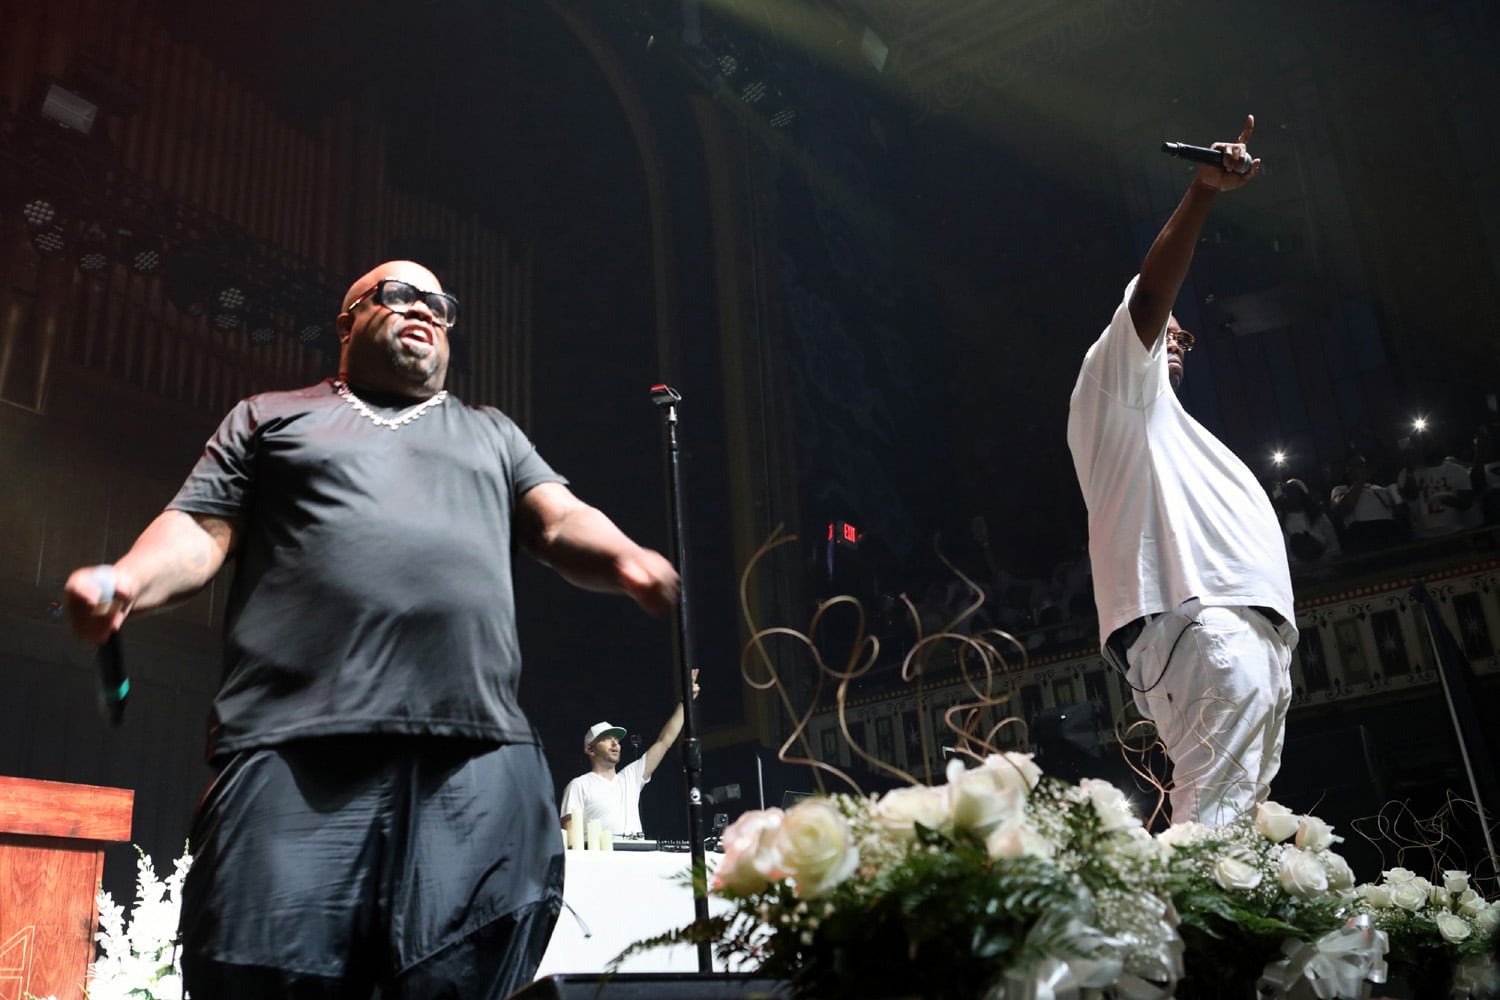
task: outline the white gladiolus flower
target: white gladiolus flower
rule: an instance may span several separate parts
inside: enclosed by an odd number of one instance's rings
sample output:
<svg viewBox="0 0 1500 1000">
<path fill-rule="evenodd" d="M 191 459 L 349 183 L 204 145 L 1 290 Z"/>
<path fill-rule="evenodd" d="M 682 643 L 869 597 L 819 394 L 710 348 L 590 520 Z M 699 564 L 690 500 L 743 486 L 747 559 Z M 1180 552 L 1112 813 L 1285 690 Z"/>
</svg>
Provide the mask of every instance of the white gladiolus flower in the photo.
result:
<svg viewBox="0 0 1500 1000">
<path fill-rule="evenodd" d="M 810 797 L 786 812 L 776 833 L 774 843 L 782 867 L 794 882 L 798 895 L 808 899 L 822 896 L 850 876 L 859 864 L 859 852 L 846 820 L 829 801 Z"/>
<path fill-rule="evenodd" d="M 1300 828 L 1300 818 L 1286 807 L 1274 802 L 1267 801 L 1257 805 L 1254 823 L 1256 830 L 1266 839 L 1274 843 L 1280 843 L 1295 835 Z"/>
</svg>

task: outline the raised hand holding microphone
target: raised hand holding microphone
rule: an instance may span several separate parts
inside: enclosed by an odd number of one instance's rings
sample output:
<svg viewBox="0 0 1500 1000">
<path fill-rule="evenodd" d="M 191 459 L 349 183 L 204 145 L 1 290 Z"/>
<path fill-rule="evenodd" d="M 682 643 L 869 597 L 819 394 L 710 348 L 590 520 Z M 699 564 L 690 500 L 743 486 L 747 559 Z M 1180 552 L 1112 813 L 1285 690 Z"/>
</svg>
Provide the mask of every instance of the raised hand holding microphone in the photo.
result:
<svg viewBox="0 0 1500 1000">
<path fill-rule="evenodd" d="M 65 600 L 76 631 L 84 638 L 98 646 L 97 660 L 100 672 L 100 708 L 112 726 L 121 724 L 130 685 L 125 671 L 118 629 L 124 618 L 126 603 L 118 592 L 116 572 L 113 566 L 105 564 L 78 570 L 69 579 L 65 593 Z"/>
<path fill-rule="evenodd" d="M 1183 143 L 1163 142 L 1161 148 L 1163 153 L 1192 161 L 1217 170 L 1199 168 L 1199 180 L 1209 180 L 1211 186 L 1218 190 L 1227 190 L 1247 182 L 1259 172 L 1260 160 L 1249 155 L 1247 144 L 1254 129 L 1254 115 L 1247 115 L 1246 122 L 1237 140 L 1233 143 L 1217 142 L 1210 147 L 1195 146 Z M 1220 181 L 1214 175 L 1227 179 L 1238 178 L 1240 183 L 1231 184 Z"/>
</svg>

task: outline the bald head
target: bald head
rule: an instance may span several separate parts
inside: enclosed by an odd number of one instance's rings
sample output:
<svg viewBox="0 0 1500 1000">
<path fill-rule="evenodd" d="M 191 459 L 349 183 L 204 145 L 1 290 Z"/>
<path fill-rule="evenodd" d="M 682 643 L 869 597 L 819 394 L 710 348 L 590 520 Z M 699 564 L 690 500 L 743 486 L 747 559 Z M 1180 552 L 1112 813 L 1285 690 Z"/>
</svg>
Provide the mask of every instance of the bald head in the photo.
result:
<svg viewBox="0 0 1500 1000">
<path fill-rule="evenodd" d="M 379 281 L 386 278 L 394 278 L 406 281 L 422 289 L 432 291 L 443 291 L 442 285 L 434 274 L 426 268 L 412 261 L 400 260 L 386 262 L 372 269 L 352 283 L 342 300 L 340 312 L 347 312 L 351 304 Z"/>
<path fill-rule="evenodd" d="M 371 295 L 380 281 L 392 279 L 410 284 L 424 293 L 445 291 L 434 273 L 413 261 L 399 260 L 384 263 L 367 272 L 352 284 L 344 296 L 337 324 L 341 345 L 340 374 L 355 387 L 404 395 L 420 399 L 429 397 L 444 387 L 449 359 L 448 327 L 420 296 L 412 304 L 388 307 Z"/>
</svg>

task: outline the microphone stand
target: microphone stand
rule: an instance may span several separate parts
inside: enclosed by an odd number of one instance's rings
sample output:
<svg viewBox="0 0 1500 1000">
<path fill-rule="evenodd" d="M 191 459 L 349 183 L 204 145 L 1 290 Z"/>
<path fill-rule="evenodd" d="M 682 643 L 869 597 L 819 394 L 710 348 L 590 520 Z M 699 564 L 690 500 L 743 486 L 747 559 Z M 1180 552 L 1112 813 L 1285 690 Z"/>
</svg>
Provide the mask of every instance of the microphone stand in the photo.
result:
<svg viewBox="0 0 1500 1000">
<path fill-rule="evenodd" d="M 662 411 L 666 433 L 669 487 L 669 513 L 672 524 L 672 557 L 682 582 L 680 597 L 675 613 L 675 634 L 674 651 L 678 669 L 683 709 L 682 752 L 687 788 L 687 804 L 695 921 L 702 925 L 708 920 L 706 849 L 703 840 L 703 805 L 701 748 L 696 731 L 693 685 L 693 656 L 689 636 L 688 572 L 682 509 L 677 407 L 682 395 L 664 383 L 651 388 L 651 399 Z M 697 941 L 699 973 L 712 973 L 712 957 L 710 941 Z"/>
</svg>

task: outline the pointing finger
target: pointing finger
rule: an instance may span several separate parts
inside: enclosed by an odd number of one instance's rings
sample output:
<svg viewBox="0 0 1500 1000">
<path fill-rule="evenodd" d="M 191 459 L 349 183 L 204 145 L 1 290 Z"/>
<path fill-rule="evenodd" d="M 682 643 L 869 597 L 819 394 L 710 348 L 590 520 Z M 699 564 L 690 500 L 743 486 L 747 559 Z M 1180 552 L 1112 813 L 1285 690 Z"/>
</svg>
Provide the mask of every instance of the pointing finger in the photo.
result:
<svg viewBox="0 0 1500 1000">
<path fill-rule="evenodd" d="M 1244 144 L 1248 142 L 1254 130 L 1255 123 L 1253 114 L 1247 114 L 1246 121 L 1238 138 L 1237 142 Z"/>
</svg>

